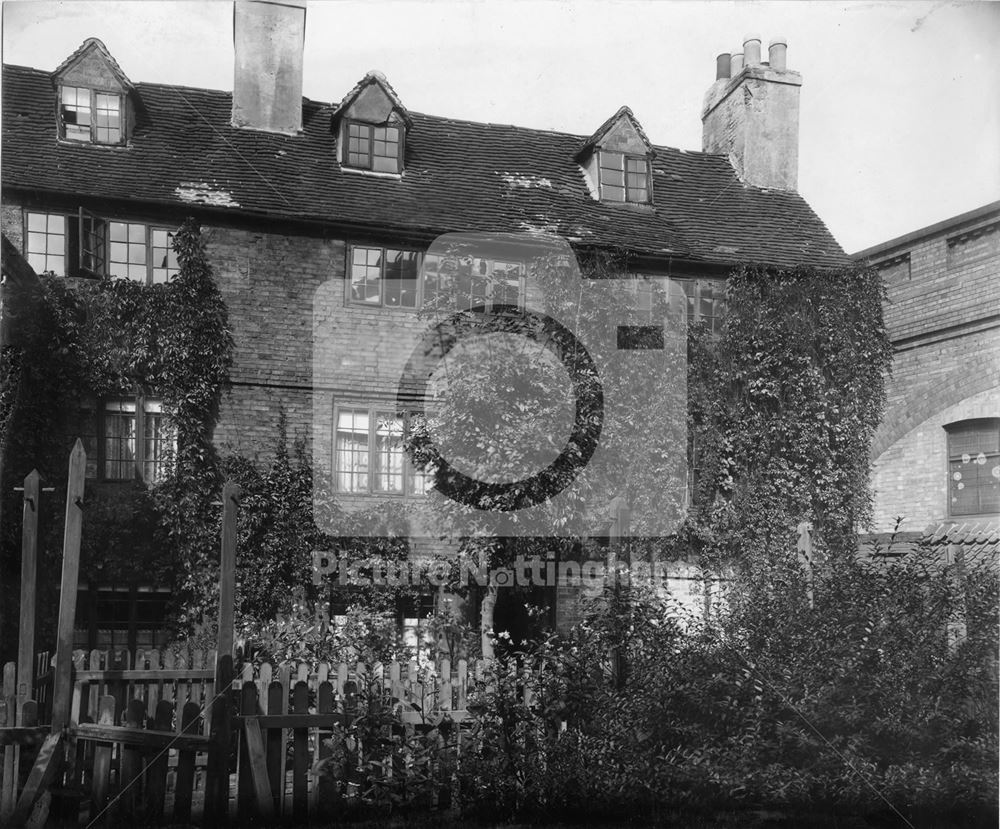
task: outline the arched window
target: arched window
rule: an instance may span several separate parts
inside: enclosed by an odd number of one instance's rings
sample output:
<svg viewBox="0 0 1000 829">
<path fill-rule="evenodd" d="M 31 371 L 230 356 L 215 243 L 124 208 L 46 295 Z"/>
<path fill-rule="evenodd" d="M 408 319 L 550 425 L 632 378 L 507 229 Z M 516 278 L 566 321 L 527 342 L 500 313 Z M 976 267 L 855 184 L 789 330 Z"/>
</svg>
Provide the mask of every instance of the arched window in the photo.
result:
<svg viewBox="0 0 1000 829">
<path fill-rule="evenodd" d="M 956 516 L 991 514 L 1000 512 L 1000 418 L 980 418 L 953 423 L 946 426 L 948 445 L 949 515 Z"/>
</svg>

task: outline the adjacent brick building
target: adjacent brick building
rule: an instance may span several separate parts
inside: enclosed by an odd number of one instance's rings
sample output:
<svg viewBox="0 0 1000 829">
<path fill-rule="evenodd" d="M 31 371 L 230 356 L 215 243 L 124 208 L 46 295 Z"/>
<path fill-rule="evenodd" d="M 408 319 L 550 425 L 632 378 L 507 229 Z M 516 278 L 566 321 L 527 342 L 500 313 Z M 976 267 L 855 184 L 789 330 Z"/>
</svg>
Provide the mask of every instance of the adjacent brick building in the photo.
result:
<svg viewBox="0 0 1000 829">
<path fill-rule="evenodd" d="M 796 191 L 799 74 L 786 68 L 784 41 L 775 41 L 762 61 L 760 40 L 747 40 L 743 53 L 720 55 L 704 111 L 705 152 L 651 144 L 634 114 L 624 106 L 588 137 L 409 112 L 383 75 L 371 71 L 336 104 L 301 98 L 305 10 L 299 3 L 237 3 L 235 93 L 132 82 L 99 40 L 89 39 L 55 71 L 5 65 L 3 89 L 3 231 L 37 270 L 73 277 L 131 278 L 151 284 L 169 279 L 175 269 L 169 233 L 191 214 L 202 224 L 209 258 L 230 312 L 236 348 L 233 382 L 214 435 L 220 449 L 248 454 L 271 452 L 279 416 L 284 411 L 291 433 L 309 437 L 314 414 L 311 369 L 312 300 L 318 288 L 334 280 L 342 285 L 341 340 L 359 368 L 329 416 L 344 433 L 344 469 L 335 456 L 321 460 L 350 498 L 420 497 L 420 481 L 395 467 L 379 478 L 378 421 L 393 400 L 395 378 L 382 375 L 366 356 L 390 345 L 398 332 L 421 326 L 417 313 L 435 276 L 424 254 L 432 240 L 447 232 L 547 232 L 566 238 L 575 249 L 625 250 L 631 274 L 665 275 L 681 282 L 693 317 L 718 326 L 723 280 L 737 262 L 837 267 L 850 261 L 810 207 Z M 101 400 L 89 474 L 100 480 L 149 473 L 156 461 L 126 439 L 144 417 L 157 430 L 164 419 L 155 401 Z M 517 303 L 525 284 L 519 262 L 476 261 L 486 289 Z"/>
<path fill-rule="evenodd" d="M 1000 201 L 856 253 L 854 259 L 871 263 L 882 273 L 888 296 L 885 317 L 895 351 L 893 373 L 887 384 L 888 407 L 873 447 L 876 531 L 891 532 L 901 518 L 900 530 L 911 538 L 930 530 L 931 538 L 969 538 L 971 543 L 998 546 L 996 518 L 1000 512 Z"/>
</svg>

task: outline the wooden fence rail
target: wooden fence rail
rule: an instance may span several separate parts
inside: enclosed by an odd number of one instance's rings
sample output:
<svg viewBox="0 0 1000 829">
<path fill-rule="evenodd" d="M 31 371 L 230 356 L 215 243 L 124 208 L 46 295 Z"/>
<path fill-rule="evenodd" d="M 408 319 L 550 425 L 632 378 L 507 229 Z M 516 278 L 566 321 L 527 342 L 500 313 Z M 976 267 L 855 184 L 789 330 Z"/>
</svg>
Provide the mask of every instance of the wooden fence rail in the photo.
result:
<svg viewBox="0 0 1000 829">
<path fill-rule="evenodd" d="M 126 816 L 151 824 L 215 818 L 205 813 L 213 735 L 210 730 L 212 704 L 225 695 L 232 709 L 231 736 L 227 745 L 218 747 L 225 759 L 224 814 L 231 818 L 288 817 L 296 820 L 324 816 L 331 801 L 331 781 L 316 771 L 331 754 L 331 738 L 362 710 L 382 709 L 401 725 L 432 726 L 447 718 L 459 725 L 470 718 L 468 702 L 470 691 L 489 677 L 485 661 L 398 662 L 240 665 L 230 687 L 217 696 L 214 651 L 177 653 L 171 650 L 147 650 L 132 654 L 122 651 L 74 651 L 69 727 L 64 731 L 65 741 L 53 750 L 66 752 L 62 783 L 52 787 L 58 802 L 45 804 L 66 821 L 105 824 Z M 51 728 L 44 715 L 49 710 L 33 698 L 21 703 L 21 726 L 16 727 L 16 663 L 4 665 L 4 691 L 0 706 L 0 733 L 3 737 L 0 789 L 10 814 Z M 35 689 L 45 689 L 49 656 L 41 653 L 35 663 Z"/>
</svg>

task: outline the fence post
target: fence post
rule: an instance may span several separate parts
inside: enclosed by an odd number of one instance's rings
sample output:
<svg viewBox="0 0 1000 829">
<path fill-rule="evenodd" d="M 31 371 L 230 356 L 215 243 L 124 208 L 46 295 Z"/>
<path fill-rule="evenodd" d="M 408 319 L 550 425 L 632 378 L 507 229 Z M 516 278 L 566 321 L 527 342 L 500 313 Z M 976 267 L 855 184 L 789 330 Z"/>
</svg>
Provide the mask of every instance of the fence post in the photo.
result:
<svg viewBox="0 0 1000 829">
<path fill-rule="evenodd" d="M 22 553 L 20 595 L 20 609 L 18 645 L 16 708 L 17 714 L 17 725 L 22 725 L 21 708 L 24 702 L 33 698 L 34 655 L 34 644 L 37 592 L 37 533 L 40 502 L 40 475 L 34 468 L 24 479 L 23 490 Z"/>
<path fill-rule="evenodd" d="M 814 609 L 814 566 L 813 549 L 811 533 L 813 526 L 809 521 L 802 521 L 797 526 L 798 539 L 797 544 L 798 559 L 800 564 L 804 569 L 807 584 L 806 593 L 810 609 Z"/>
<path fill-rule="evenodd" d="M 54 734 L 68 725 L 72 688 L 71 678 L 72 666 L 72 652 L 78 580 L 86 463 L 86 455 L 81 440 L 77 439 L 70 455 L 69 470 L 67 485 L 62 574 L 55 663 L 53 679 L 51 726 Z"/>
<path fill-rule="evenodd" d="M 228 818 L 229 782 L 229 764 L 232 732 L 231 697 L 230 687 L 233 680 L 234 608 L 237 507 L 241 491 L 236 483 L 228 480 L 223 487 L 222 500 L 223 514 L 221 544 L 220 579 L 220 597 L 218 623 L 218 640 L 214 699 L 211 706 L 211 746 L 209 751 L 205 799 L 205 817 L 208 824 L 224 823 Z"/>
</svg>

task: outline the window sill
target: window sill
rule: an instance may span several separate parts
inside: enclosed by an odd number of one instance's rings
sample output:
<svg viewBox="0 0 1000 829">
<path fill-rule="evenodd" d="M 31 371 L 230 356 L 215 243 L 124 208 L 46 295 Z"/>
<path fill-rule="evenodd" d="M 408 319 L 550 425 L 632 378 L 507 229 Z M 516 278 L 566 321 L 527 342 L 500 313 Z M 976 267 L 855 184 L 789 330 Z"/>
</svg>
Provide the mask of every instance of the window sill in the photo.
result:
<svg viewBox="0 0 1000 829">
<path fill-rule="evenodd" d="M 357 175 L 383 179 L 398 180 L 402 180 L 404 173 L 389 173 L 351 167 L 342 163 L 340 164 L 342 172 Z"/>
<path fill-rule="evenodd" d="M 130 150 L 133 145 L 129 142 L 123 142 L 115 144 L 111 144 L 88 141 L 80 141 L 58 137 L 57 144 L 63 146 L 101 148 L 111 150 Z"/>
<path fill-rule="evenodd" d="M 617 209 L 627 209 L 645 213 L 655 214 L 656 210 L 653 203 L 622 202 L 602 199 L 594 199 L 600 204 Z"/>
</svg>

